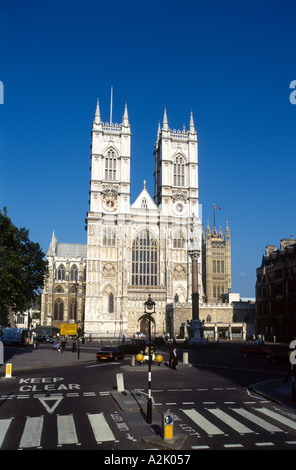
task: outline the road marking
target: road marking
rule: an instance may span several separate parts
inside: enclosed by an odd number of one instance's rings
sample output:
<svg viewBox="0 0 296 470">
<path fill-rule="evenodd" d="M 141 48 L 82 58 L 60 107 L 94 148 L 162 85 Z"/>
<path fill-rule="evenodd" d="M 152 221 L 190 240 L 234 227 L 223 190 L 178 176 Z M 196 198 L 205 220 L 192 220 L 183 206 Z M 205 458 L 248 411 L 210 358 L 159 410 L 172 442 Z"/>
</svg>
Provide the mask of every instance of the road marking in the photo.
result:
<svg viewBox="0 0 296 470">
<path fill-rule="evenodd" d="M 11 423 L 13 418 L 8 418 L 10 419 L 1 419 L 0 422 L 0 449 L 1 447 L 3 442 L 7 431 Z"/>
<path fill-rule="evenodd" d="M 212 413 L 215 416 L 222 420 L 222 421 L 233 429 L 241 434 L 253 433 L 254 431 L 251 430 L 247 427 L 226 413 L 219 409 L 208 409 L 208 411 Z"/>
<path fill-rule="evenodd" d="M 88 418 L 90 422 L 97 443 L 108 441 L 114 441 L 116 440 L 112 432 L 103 415 L 103 413 L 99 413 L 97 414 L 88 414 Z"/>
<path fill-rule="evenodd" d="M 268 422 L 257 416 L 242 408 L 230 408 L 234 411 L 239 414 L 239 415 L 244 417 L 257 425 L 262 428 L 270 432 L 282 432 L 282 430 Z"/>
<path fill-rule="evenodd" d="M 264 408 L 258 408 L 257 410 L 262 413 L 280 422 L 280 423 L 292 428 L 292 429 L 296 430 L 296 422 L 279 414 L 272 411 L 268 409 L 263 407 Z"/>
<path fill-rule="evenodd" d="M 222 431 L 217 427 L 211 423 L 194 409 L 190 409 L 190 410 L 183 409 L 182 411 L 190 418 L 200 427 L 206 432 L 210 435 L 222 435 L 225 433 Z"/>
<path fill-rule="evenodd" d="M 39 447 L 40 446 L 41 436 L 43 425 L 43 416 L 38 417 L 27 417 L 25 427 L 21 439 L 19 448 Z"/>
<path fill-rule="evenodd" d="M 74 419 L 72 415 L 57 415 L 58 438 L 58 446 L 60 446 L 66 444 L 79 444 L 76 432 L 75 427 Z"/>
</svg>

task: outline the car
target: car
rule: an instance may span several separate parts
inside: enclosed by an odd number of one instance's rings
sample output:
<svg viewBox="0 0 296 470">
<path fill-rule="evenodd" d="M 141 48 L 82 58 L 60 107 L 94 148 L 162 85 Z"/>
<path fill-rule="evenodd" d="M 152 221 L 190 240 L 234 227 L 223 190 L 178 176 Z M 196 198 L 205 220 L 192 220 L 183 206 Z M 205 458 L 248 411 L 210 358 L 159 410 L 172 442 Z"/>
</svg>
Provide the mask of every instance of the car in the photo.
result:
<svg viewBox="0 0 296 470">
<path fill-rule="evenodd" d="M 117 347 L 106 346 L 96 353 L 96 359 L 99 361 L 115 361 L 120 360 L 124 358 L 124 353 Z"/>
<path fill-rule="evenodd" d="M 131 339 L 126 342 L 126 343 L 122 344 L 119 346 L 120 350 L 127 354 L 136 354 L 140 352 L 144 353 L 146 349 L 149 345 L 148 341 L 141 339 Z M 151 349 L 152 351 L 156 350 L 156 348 L 153 342 L 151 342 Z"/>
<path fill-rule="evenodd" d="M 54 341 L 55 340 L 51 337 L 47 335 L 38 335 L 35 337 L 35 341 L 43 343 L 53 343 Z"/>
<path fill-rule="evenodd" d="M 267 349 L 258 344 L 246 344 L 244 345 L 243 345 L 240 351 L 241 355 L 246 358 L 251 356 L 254 357 L 264 357 L 268 359 L 273 353 L 273 351 Z"/>
</svg>

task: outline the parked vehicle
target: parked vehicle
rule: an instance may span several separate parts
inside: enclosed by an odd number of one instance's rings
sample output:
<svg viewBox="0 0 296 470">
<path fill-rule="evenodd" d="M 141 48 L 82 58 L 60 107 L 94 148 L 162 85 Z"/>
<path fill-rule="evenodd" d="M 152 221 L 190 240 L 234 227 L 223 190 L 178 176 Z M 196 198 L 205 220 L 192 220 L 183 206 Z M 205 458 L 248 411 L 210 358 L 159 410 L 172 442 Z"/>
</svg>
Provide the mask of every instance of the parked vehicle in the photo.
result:
<svg viewBox="0 0 296 470">
<path fill-rule="evenodd" d="M 273 353 L 273 351 L 267 349 L 258 344 L 246 344 L 241 348 L 240 352 L 243 357 L 264 357 L 268 359 Z"/>
<path fill-rule="evenodd" d="M 120 350 L 127 354 L 136 354 L 140 352 L 144 353 L 147 348 L 148 348 L 149 344 L 147 340 L 139 339 L 131 339 L 126 342 L 126 343 L 122 344 L 119 346 Z M 151 350 L 155 352 L 156 348 L 154 343 L 152 340 L 151 345 Z"/>
<path fill-rule="evenodd" d="M 51 337 L 47 335 L 38 335 L 35 337 L 35 341 L 43 343 L 53 343 L 54 341 L 55 340 Z"/>
<path fill-rule="evenodd" d="M 115 361 L 120 360 L 124 358 L 124 353 L 117 347 L 106 346 L 96 353 L 96 359 L 99 361 Z"/>
<path fill-rule="evenodd" d="M 2 334 L 0 336 L 0 341 L 1 341 L 5 344 L 14 344 L 18 345 L 25 346 L 27 345 L 28 335 L 28 330 L 24 328 L 11 327 L 7 327 L 2 330 Z"/>
</svg>

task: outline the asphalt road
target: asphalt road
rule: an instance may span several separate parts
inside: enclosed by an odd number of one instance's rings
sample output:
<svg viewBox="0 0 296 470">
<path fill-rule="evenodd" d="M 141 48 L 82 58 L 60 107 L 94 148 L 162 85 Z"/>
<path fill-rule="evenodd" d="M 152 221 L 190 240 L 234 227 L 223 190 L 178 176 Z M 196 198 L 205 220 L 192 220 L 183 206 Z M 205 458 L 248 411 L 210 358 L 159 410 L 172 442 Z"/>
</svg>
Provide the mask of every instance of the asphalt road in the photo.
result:
<svg viewBox="0 0 296 470">
<path fill-rule="evenodd" d="M 183 350 L 179 350 L 179 365 L 177 370 L 172 370 L 166 364 L 152 367 L 152 423 L 147 423 L 147 407 L 148 367 L 143 365 L 131 367 L 129 356 L 119 363 L 97 363 L 95 359 L 96 345 L 84 345 L 79 358 L 69 350 L 62 354 L 55 351 L 49 345 L 40 345 L 38 351 L 25 352 L 14 355 L 11 348 L 9 358 L 14 365 L 13 378 L 3 378 L 3 365 L 0 383 L 0 450 L 26 449 L 31 450 L 101 450 L 102 459 L 123 451 L 135 456 L 140 451 L 148 451 L 148 456 L 160 450 L 181 455 L 203 449 L 214 450 L 296 450 L 296 411 L 279 405 L 251 391 L 250 386 L 259 381 L 285 377 L 286 367 L 269 365 L 265 359 L 245 359 L 240 356 L 238 345 L 221 344 L 219 349 L 189 350 L 189 364 L 182 364 Z M 164 412 L 173 416 L 173 440 L 166 440 L 162 437 Z M 119 377 L 123 379 L 125 393 L 116 396 Z M 168 349 L 163 351 L 164 360 L 168 360 Z M 28 361 L 29 367 L 21 367 L 20 363 Z"/>
</svg>

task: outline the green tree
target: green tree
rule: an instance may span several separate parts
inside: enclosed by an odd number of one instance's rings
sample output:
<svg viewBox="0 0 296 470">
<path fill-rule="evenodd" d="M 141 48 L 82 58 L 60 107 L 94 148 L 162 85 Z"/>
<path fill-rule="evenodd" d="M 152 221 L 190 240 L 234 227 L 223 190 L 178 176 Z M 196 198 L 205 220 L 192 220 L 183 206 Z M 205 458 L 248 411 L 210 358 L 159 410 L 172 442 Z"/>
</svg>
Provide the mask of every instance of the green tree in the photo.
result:
<svg viewBox="0 0 296 470">
<path fill-rule="evenodd" d="M 20 312 L 21 313 L 28 309 L 37 298 L 44 284 L 45 279 L 48 274 L 48 264 L 44 254 L 41 249 L 39 244 L 29 240 L 29 231 L 24 228 L 17 228 L 8 216 L 6 207 L 2 212 L 0 209 L 0 312 L 4 313 L 10 324 L 10 326 L 14 326 L 14 313 Z"/>
</svg>

